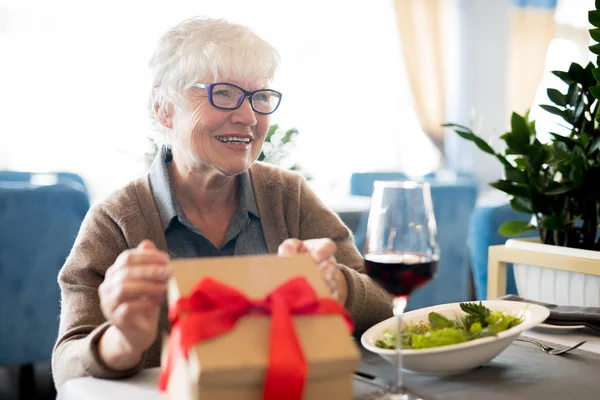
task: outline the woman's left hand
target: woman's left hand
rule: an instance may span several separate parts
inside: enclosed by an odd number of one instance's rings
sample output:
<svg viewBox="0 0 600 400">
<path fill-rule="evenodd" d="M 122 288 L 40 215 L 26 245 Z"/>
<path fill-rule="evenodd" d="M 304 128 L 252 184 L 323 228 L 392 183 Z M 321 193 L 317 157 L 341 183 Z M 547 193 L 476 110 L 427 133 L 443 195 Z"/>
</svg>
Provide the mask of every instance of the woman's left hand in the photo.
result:
<svg viewBox="0 0 600 400">
<path fill-rule="evenodd" d="M 335 256 L 337 249 L 336 243 L 326 237 L 319 239 L 311 239 L 303 241 L 298 239 L 288 239 L 281 243 L 278 249 L 279 256 L 286 256 L 303 253 L 308 253 L 312 256 L 323 279 L 330 291 L 332 295 L 340 304 L 345 305 L 347 298 L 348 289 L 346 280 L 344 275 L 337 267 Z"/>
</svg>

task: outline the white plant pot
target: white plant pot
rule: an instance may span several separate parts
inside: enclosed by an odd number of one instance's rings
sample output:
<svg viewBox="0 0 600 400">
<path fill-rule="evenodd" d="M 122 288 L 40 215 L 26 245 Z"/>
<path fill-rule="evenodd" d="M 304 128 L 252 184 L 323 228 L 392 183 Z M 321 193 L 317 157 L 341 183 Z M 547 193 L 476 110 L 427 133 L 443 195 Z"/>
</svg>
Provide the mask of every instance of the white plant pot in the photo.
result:
<svg viewBox="0 0 600 400">
<path fill-rule="evenodd" d="M 553 304 L 592 307 L 600 307 L 600 276 L 591 275 L 575 272 L 563 271 L 530 265 L 514 264 L 514 275 L 519 296 L 524 298 Z M 598 260 L 598 267 L 600 271 L 600 252 L 587 250 L 576 249 L 558 246 L 542 244 L 531 240 L 509 239 L 506 243 L 506 247 L 537 251 L 546 255 L 559 255 L 571 257 Z"/>
</svg>

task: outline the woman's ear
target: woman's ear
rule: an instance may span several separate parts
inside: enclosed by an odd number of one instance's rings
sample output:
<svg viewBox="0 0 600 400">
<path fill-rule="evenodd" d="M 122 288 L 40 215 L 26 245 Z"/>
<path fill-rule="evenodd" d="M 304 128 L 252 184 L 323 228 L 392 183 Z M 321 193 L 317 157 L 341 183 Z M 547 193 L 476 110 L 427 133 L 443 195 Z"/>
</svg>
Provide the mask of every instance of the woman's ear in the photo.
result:
<svg viewBox="0 0 600 400">
<path fill-rule="evenodd" d="M 173 109 L 170 104 L 164 105 L 159 105 L 158 103 L 154 103 L 154 111 L 157 118 L 160 123 L 165 127 L 171 130 L 173 126 L 172 121 L 172 113 Z"/>
</svg>

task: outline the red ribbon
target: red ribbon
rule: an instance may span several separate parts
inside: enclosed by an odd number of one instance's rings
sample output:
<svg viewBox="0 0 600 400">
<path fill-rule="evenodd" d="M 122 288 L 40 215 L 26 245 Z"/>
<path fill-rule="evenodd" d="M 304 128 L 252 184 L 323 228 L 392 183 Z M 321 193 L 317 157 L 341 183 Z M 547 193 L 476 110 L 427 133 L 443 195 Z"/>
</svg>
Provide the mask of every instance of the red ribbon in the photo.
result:
<svg viewBox="0 0 600 400">
<path fill-rule="evenodd" d="M 307 373 L 307 365 L 294 329 L 292 315 L 315 315 L 340 314 L 344 317 L 348 329 L 352 332 L 353 324 L 348 314 L 335 300 L 327 298 L 317 298 L 316 293 L 304 277 L 298 277 L 288 281 L 271 292 L 265 299 L 251 300 L 235 289 L 210 278 L 206 278 L 197 283 L 188 297 L 181 297 L 169 311 L 169 315 L 172 325 L 166 362 L 159 377 L 159 389 L 165 391 L 176 360 L 187 357 L 189 350 L 197 343 L 225 333 L 234 327 L 238 319 L 246 315 L 271 315 L 270 347 L 263 396 L 264 400 L 289 399 L 301 400 Z"/>
</svg>

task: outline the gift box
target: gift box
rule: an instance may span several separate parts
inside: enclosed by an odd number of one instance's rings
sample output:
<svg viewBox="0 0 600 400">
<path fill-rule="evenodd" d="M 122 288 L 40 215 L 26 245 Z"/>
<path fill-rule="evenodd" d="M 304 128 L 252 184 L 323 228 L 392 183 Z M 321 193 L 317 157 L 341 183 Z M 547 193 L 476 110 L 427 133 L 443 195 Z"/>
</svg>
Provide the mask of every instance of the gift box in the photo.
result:
<svg viewBox="0 0 600 400">
<path fill-rule="evenodd" d="M 172 277 L 169 285 L 168 296 L 172 329 L 163 355 L 160 385 L 170 399 L 205 399 L 234 400 L 283 399 L 351 399 L 353 389 L 353 372 L 359 363 L 359 352 L 351 337 L 351 321 L 341 306 L 332 299 L 310 255 L 297 255 L 288 257 L 260 256 L 185 259 L 172 261 Z"/>
</svg>

